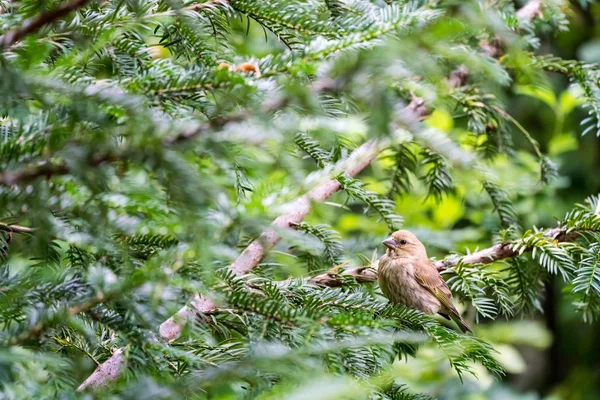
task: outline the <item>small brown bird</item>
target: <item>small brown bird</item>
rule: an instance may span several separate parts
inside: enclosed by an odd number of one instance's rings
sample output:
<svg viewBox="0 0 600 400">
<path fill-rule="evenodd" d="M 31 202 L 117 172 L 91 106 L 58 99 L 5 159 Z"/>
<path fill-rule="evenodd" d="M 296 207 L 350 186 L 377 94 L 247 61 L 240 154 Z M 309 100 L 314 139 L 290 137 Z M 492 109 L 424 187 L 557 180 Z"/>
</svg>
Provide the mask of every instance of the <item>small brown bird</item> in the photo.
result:
<svg viewBox="0 0 600 400">
<path fill-rule="evenodd" d="M 393 232 L 391 237 L 382 242 L 387 248 L 386 252 L 379 261 L 378 272 L 378 278 L 379 284 L 384 294 L 392 303 L 399 304 L 414 308 L 428 314 L 438 313 L 447 319 L 453 319 L 463 332 L 472 332 L 453 304 L 452 295 L 446 283 L 428 257 L 424 246 L 411 232 L 404 230 Z"/>
</svg>

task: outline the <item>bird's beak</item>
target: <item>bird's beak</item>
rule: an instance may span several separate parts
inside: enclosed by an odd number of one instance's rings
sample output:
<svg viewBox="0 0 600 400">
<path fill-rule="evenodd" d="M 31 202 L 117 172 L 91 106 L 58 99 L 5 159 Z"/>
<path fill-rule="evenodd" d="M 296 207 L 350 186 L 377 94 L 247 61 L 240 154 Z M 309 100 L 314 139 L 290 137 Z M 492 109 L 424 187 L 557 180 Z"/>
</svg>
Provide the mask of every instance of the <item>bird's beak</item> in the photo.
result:
<svg viewBox="0 0 600 400">
<path fill-rule="evenodd" d="M 385 240 L 384 239 L 383 243 L 385 246 L 392 250 L 396 248 L 396 244 L 394 240 L 391 238 L 389 238 Z"/>
</svg>

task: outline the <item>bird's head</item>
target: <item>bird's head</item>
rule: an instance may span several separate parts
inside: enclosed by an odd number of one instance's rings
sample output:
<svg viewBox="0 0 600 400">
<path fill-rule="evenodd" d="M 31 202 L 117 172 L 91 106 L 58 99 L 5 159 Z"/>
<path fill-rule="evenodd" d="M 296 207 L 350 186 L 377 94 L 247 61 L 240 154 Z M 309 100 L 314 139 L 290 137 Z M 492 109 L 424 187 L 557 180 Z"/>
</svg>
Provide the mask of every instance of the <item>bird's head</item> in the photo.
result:
<svg viewBox="0 0 600 400">
<path fill-rule="evenodd" d="M 393 233 L 390 238 L 383 241 L 383 244 L 387 247 L 386 254 L 393 258 L 414 258 L 427 257 L 426 249 L 422 243 L 417 238 L 414 234 L 406 230 L 400 230 Z"/>
</svg>

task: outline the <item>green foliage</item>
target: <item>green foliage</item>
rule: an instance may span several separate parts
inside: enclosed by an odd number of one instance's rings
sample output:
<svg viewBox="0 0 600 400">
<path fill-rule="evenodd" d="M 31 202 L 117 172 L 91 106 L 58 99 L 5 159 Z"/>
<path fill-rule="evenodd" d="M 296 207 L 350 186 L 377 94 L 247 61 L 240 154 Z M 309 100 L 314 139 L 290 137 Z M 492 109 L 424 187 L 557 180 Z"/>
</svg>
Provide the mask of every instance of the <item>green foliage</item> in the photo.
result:
<svg viewBox="0 0 600 400">
<path fill-rule="evenodd" d="M 596 130 L 596 135 L 600 136 L 600 91 L 598 88 L 599 70 L 597 65 L 580 62 L 572 60 L 563 60 L 557 57 L 547 56 L 534 58 L 534 63 L 547 70 L 561 73 L 569 77 L 572 82 L 578 84 L 581 88 L 584 101 L 583 107 L 588 109 L 589 117 L 582 120 L 581 124 L 584 128 L 582 135 L 584 135 L 592 130 Z"/>
<path fill-rule="evenodd" d="M 312 226 L 302 221 L 296 228 L 307 234 L 314 236 L 322 242 L 324 246 L 323 254 L 327 259 L 329 264 L 336 265 L 341 263 L 344 250 L 339 233 L 325 224 L 321 224 L 316 226 Z"/>
<path fill-rule="evenodd" d="M 479 320 L 479 316 L 487 318 L 495 319 L 498 314 L 503 314 L 509 316 L 513 314 L 514 305 L 511 295 L 511 288 L 504 280 L 502 274 L 496 271 L 491 270 L 482 265 L 472 264 L 466 264 L 459 262 L 456 266 L 444 271 L 444 274 L 450 274 L 447 283 L 453 293 L 457 293 L 465 299 L 469 300 L 476 313 L 476 319 Z"/>
<path fill-rule="evenodd" d="M 543 229 L 520 230 L 539 223 L 531 214 L 532 203 L 557 199 L 559 164 L 541 152 L 546 149 L 509 113 L 514 80 L 546 82 L 545 71 L 561 72 L 581 88 L 581 104 L 591 112 L 584 133 L 599 125 L 598 65 L 530 53 L 540 45 L 537 33 L 565 29 L 565 12 L 558 2 L 545 2 L 531 21 L 518 17 L 512 2 L 429 2 L 316 1 L 74 2 L 24 0 L 18 3 L 0 2 L 0 339 L 0 398 L 71 398 L 82 394 L 76 388 L 102 363 L 117 353 L 126 359 L 124 371 L 94 393 L 98 397 L 199 398 L 320 398 L 423 399 L 439 391 L 403 385 L 397 362 L 435 357 L 435 367 L 456 381 L 491 376 L 501 381 L 506 366 L 486 338 L 462 335 L 435 318 L 410 308 L 389 304 L 376 286 L 339 273 L 342 264 L 364 265 L 385 235 L 406 223 L 409 229 L 423 228 L 430 255 L 464 246 L 487 245 L 499 226 L 503 240 L 497 246 L 511 255 L 506 259 L 454 263 L 444 275 L 458 302 L 464 301 L 466 318 L 518 317 L 542 308 L 543 286 L 553 274 L 562 276 L 577 311 L 589 322 L 600 318 L 600 298 L 598 197 L 567 213 L 551 236 Z M 265 249 L 264 255 L 245 251 L 239 261 L 252 272 L 238 277 L 228 267 L 255 238 L 252 248 Z M 537 174 L 538 160 L 543 186 L 514 188 L 515 183 Z M 310 276 L 323 272 L 340 287 L 322 287 L 311 283 Z M 178 323 L 182 333 L 176 338 L 162 336 L 164 320 Z M 197 293 L 217 306 L 196 314 Z M 477 200 L 483 186 L 498 216 L 488 220 L 490 202 Z M 515 126 L 526 139 L 526 149 L 512 136 Z M 313 196 L 317 185 L 326 185 L 327 195 Z M 71 3 L 69 14 L 50 12 Z M 435 108 L 448 120 L 436 121 Z"/>
<path fill-rule="evenodd" d="M 582 313 L 584 321 L 591 322 L 600 315 L 600 268 L 598 265 L 600 261 L 599 237 L 598 233 L 590 233 L 588 237 L 587 244 L 579 261 L 576 276 L 573 280 L 573 287 L 572 291 L 575 296 L 575 304 Z"/>
<path fill-rule="evenodd" d="M 541 266 L 545 268 L 551 274 L 560 274 L 565 281 L 571 280 L 575 269 L 575 262 L 572 255 L 576 247 L 573 243 L 559 243 L 548 237 L 541 231 L 527 231 L 521 240 L 517 242 L 512 246 L 515 251 L 520 254 L 526 249 L 531 249 L 533 259 L 537 260 Z"/>
<path fill-rule="evenodd" d="M 429 168 L 424 178 L 425 183 L 428 188 L 428 195 L 434 197 L 437 201 L 441 200 L 444 194 L 453 193 L 454 187 L 451 175 L 449 171 L 449 164 L 442 155 L 435 153 L 429 149 L 425 148 L 422 152 L 423 159 L 422 163 L 429 166 Z"/>
<path fill-rule="evenodd" d="M 394 168 L 391 177 L 391 186 L 388 195 L 391 199 L 394 196 L 409 192 L 411 188 L 410 176 L 417 170 L 417 158 L 412 149 L 406 144 L 399 144 L 393 151 Z"/>
<path fill-rule="evenodd" d="M 483 185 L 491 200 L 494 206 L 495 211 L 497 212 L 500 219 L 500 226 L 504 229 L 520 229 L 518 218 L 511 202 L 508 197 L 508 195 L 503 189 L 491 182 L 485 181 Z"/>
<path fill-rule="evenodd" d="M 375 193 L 365 189 L 363 184 L 358 180 L 344 174 L 337 178 L 345 192 L 347 192 L 350 196 L 359 200 L 376 210 L 387 224 L 390 231 L 395 231 L 402 225 L 402 218 L 395 213 L 395 203 L 388 199 L 379 196 Z"/>
<path fill-rule="evenodd" d="M 296 145 L 310 156 L 317 164 L 321 168 L 325 167 L 331 160 L 329 155 L 325 151 L 321 149 L 319 143 L 313 140 L 307 135 L 303 133 L 298 133 L 296 136 L 294 141 Z"/>
</svg>

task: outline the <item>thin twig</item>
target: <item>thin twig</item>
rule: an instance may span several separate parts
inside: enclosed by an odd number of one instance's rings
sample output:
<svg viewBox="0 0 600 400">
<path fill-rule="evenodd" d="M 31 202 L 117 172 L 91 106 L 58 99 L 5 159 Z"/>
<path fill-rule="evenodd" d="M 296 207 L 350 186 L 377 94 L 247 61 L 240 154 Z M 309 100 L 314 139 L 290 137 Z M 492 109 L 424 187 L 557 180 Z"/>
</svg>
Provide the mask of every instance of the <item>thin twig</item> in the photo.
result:
<svg viewBox="0 0 600 400">
<path fill-rule="evenodd" d="M 513 117 L 509 113 L 497 106 L 493 106 L 493 108 L 514 124 L 523 134 L 532 146 L 539 159 L 543 158 L 541 151 L 537 142 L 525 128 Z"/>
</svg>

